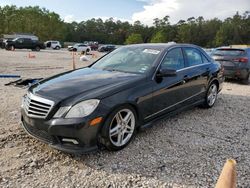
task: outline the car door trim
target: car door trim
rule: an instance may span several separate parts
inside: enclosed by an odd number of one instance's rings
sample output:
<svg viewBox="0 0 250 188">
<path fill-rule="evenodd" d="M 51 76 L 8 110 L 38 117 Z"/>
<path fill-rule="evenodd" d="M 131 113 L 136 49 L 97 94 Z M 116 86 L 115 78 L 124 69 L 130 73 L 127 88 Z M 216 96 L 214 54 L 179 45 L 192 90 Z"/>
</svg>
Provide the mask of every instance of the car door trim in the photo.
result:
<svg viewBox="0 0 250 188">
<path fill-rule="evenodd" d="M 160 67 L 163 61 L 167 55 L 169 51 L 170 51 L 176 48 L 180 48 L 182 52 L 182 54 L 184 61 L 184 66 L 185 64 L 185 59 L 182 49 L 183 48 L 179 46 L 175 46 L 173 47 L 172 47 L 168 49 L 167 50 L 161 59 L 159 64 L 158 64 L 152 77 L 152 80 L 154 80 L 158 70 Z"/>
<path fill-rule="evenodd" d="M 186 67 L 185 67 L 181 69 L 176 70 L 176 72 L 179 72 L 193 68 L 205 65 L 211 64 L 211 62 L 205 63 L 204 62 L 201 64 L 190 66 L 187 65 L 185 61 L 186 61 L 186 59 L 184 54 L 182 51 L 183 58 L 184 58 L 184 62 Z M 153 81 L 155 77 L 158 70 L 167 54 L 168 54 L 168 52 L 176 48 L 181 48 L 181 50 L 183 50 L 183 47 L 175 46 L 176 47 L 169 48 L 165 53 L 161 59 L 159 64 L 158 65 L 152 77 L 152 79 Z M 201 53 L 199 49 L 197 49 L 197 50 Z M 194 49 L 196 49 L 195 47 Z"/>
<path fill-rule="evenodd" d="M 190 99 L 203 93 L 205 92 L 203 91 L 201 92 L 200 92 L 185 99 L 176 103 L 165 108 L 161 110 L 159 110 L 159 111 L 152 114 L 144 118 L 147 119 L 164 111 L 173 107 L 186 101 Z"/>
<path fill-rule="evenodd" d="M 212 63 L 210 62 L 208 63 L 204 63 L 200 64 L 187 67 L 177 70 L 176 72 L 180 72 L 184 70 L 186 70 L 197 67 L 207 65 Z"/>
</svg>

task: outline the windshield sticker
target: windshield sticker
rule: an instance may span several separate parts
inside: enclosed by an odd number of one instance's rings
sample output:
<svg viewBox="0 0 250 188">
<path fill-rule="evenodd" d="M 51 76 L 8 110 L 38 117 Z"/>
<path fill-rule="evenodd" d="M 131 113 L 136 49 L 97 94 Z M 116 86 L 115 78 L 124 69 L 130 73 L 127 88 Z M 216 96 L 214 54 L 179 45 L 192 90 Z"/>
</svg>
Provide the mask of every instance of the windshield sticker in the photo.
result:
<svg viewBox="0 0 250 188">
<path fill-rule="evenodd" d="M 160 53 L 160 51 L 158 50 L 150 49 L 146 49 L 142 52 L 146 53 L 155 54 L 156 55 Z"/>
</svg>

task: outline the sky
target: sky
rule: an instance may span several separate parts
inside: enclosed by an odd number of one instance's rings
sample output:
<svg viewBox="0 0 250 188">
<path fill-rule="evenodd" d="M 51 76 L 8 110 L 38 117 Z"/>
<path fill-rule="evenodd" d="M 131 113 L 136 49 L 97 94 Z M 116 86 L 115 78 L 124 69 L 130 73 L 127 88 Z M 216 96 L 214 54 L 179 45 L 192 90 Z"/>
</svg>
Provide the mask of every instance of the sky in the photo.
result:
<svg viewBox="0 0 250 188">
<path fill-rule="evenodd" d="M 222 20 L 233 15 L 237 12 L 242 13 L 246 11 L 250 11 L 250 0 L 179 0 L 70 0 L 72 1 L 66 0 L 0 0 L 0 6 L 8 5 L 25 6 L 35 6 L 37 5 L 58 13 L 64 21 L 69 22 L 76 21 L 78 22 L 87 20 L 93 18 L 101 18 L 104 20 L 111 17 L 115 20 L 119 19 L 122 21 L 128 21 L 131 23 L 138 20 L 147 25 L 152 25 L 154 17 L 160 19 L 167 15 L 170 16 L 170 21 L 172 24 L 176 23 L 181 19 L 185 20 L 190 17 L 195 17 L 202 16 L 206 19 L 210 19 L 216 17 Z"/>
</svg>

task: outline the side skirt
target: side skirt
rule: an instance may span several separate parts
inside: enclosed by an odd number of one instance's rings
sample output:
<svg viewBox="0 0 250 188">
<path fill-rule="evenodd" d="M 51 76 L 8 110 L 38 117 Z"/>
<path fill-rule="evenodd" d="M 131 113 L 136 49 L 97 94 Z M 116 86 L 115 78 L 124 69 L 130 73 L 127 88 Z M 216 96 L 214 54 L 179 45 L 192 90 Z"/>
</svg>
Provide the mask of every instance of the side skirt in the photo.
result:
<svg viewBox="0 0 250 188">
<path fill-rule="evenodd" d="M 171 117 L 185 110 L 191 109 L 195 107 L 204 103 L 204 99 L 202 99 L 200 100 L 195 102 L 195 103 L 188 105 L 182 106 L 184 107 L 178 108 L 178 109 L 162 115 L 155 118 L 149 122 L 140 126 L 139 129 L 141 131 L 145 130 L 147 128 L 151 127 L 157 122 L 163 119 Z"/>
</svg>

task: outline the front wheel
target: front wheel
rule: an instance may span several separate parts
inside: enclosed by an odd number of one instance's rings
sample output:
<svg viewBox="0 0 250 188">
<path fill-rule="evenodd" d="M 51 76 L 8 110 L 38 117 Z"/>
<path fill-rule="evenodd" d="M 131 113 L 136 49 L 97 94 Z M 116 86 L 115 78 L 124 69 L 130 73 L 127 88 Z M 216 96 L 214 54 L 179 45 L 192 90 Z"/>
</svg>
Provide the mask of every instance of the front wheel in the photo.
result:
<svg viewBox="0 0 250 188">
<path fill-rule="evenodd" d="M 203 106 L 206 108 L 210 108 L 213 107 L 217 99 L 218 92 L 218 88 L 217 83 L 216 85 L 213 81 L 208 88 L 206 94 L 206 96 L 205 101 Z"/>
<path fill-rule="evenodd" d="M 129 105 L 125 105 L 113 111 L 109 116 L 105 122 L 103 127 L 101 131 L 101 143 L 109 150 L 115 151 L 120 150 L 127 146 L 134 136 L 136 131 L 137 119 L 136 113 L 134 109 L 130 106 Z"/>
</svg>

